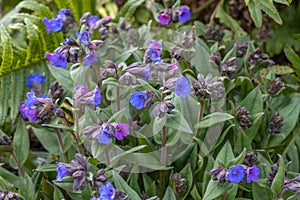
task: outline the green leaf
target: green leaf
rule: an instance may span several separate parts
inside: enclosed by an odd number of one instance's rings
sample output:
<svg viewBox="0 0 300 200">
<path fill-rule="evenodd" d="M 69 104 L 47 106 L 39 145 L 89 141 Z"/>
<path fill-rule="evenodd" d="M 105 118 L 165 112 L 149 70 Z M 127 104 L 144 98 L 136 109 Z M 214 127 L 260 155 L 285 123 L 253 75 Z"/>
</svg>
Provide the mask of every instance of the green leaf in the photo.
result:
<svg viewBox="0 0 300 200">
<path fill-rule="evenodd" d="M 195 67 L 197 71 L 197 73 L 203 74 L 205 76 L 210 73 L 211 74 L 216 77 L 219 73 L 219 71 L 211 66 L 209 60 L 210 55 L 200 43 L 201 42 L 197 40 L 196 42 L 194 55 L 193 56 L 191 60 L 191 65 Z"/>
<path fill-rule="evenodd" d="M 262 13 L 261 9 L 260 4 L 256 3 L 255 1 L 251 0 L 248 5 L 247 5 L 252 19 L 253 19 L 254 22 L 256 27 L 261 27 L 262 23 Z"/>
<path fill-rule="evenodd" d="M 234 158 L 228 162 L 227 167 L 229 167 L 233 165 L 242 164 L 245 158 L 247 150 L 245 147 L 238 157 Z"/>
<path fill-rule="evenodd" d="M 113 176 L 112 178 L 116 187 L 117 188 L 125 192 L 126 194 L 127 192 L 128 197 L 132 198 L 133 199 L 138 199 L 136 200 L 140 199 L 139 195 L 129 186 L 126 182 L 117 172 L 113 170 L 113 173 L 112 171 Z"/>
<path fill-rule="evenodd" d="M 270 1 L 260 0 L 260 3 L 261 9 L 277 23 L 281 25 L 282 24 L 282 20 L 277 10 L 272 1 Z"/>
<path fill-rule="evenodd" d="M 18 125 L 14 136 L 13 143 L 13 148 L 16 156 L 20 164 L 20 166 L 24 166 L 23 165 L 27 159 L 27 158 L 29 154 L 29 138 L 28 134 L 24 120 L 19 117 L 18 121 Z"/>
<path fill-rule="evenodd" d="M 223 10 L 222 6 L 218 6 L 217 13 L 216 12 L 216 17 L 220 19 L 220 21 L 226 25 L 226 26 L 231 27 L 232 30 L 234 31 L 235 35 L 236 38 L 240 38 L 246 36 L 247 34 L 240 26 L 236 20 L 234 19 Z"/>
<path fill-rule="evenodd" d="M 17 188 L 19 185 L 20 178 L 21 177 L 17 176 L 11 172 L 4 168 L 0 166 L 0 176 L 5 179 L 5 180 L 10 182 L 10 183 L 15 185 Z"/>
<path fill-rule="evenodd" d="M 281 189 L 283 186 L 284 185 L 285 171 L 284 159 L 283 158 L 281 155 L 277 155 L 279 156 L 279 167 L 277 172 L 272 183 L 271 188 L 272 192 L 276 195 L 278 195 L 280 193 Z"/>
<path fill-rule="evenodd" d="M 287 1 L 289 0 L 272 0 L 275 2 L 287 5 L 288 7 L 290 4 L 290 2 L 288 2 L 292 0 Z"/>
<path fill-rule="evenodd" d="M 53 66 L 49 64 L 48 67 L 49 70 L 56 80 L 58 80 L 62 86 L 66 89 L 71 92 L 73 92 L 74 88 L 74 84 L 70 75 L 70 72 L 67 70 L 62 68 L 56 67 Z"/>
<path fill-rule="evenodd" d="M 163 200 L 167 200 L 176 199 L 176 197 L 173 191 L 169 185 L 168 187 L 163 198 Z"/>
<path fill-rule="evenodd" d="M 213 113 L 208 115 L 203 118 L 202 119 L 195 127 L 198 128 L 207 128 L 219 123 L 224 122 L 226 121 L 234 118 L 233 116 L 227 113 L 215 112 Z"/>
<path fill-rule="evenodd" d="M 195 184 L 193 188 L 190 193 L 190 194 L 193 198 L 194 199 L 201 200 L 202 199 L 197 189 L 196 185 Z"/>
<path fill-rule="evenodd" d="M 60 188 L 58 188 L 55 186 L 53 186 L 54 190 L 53 197 L 53 199 L 64 199 L 64 197 L 62 193 L 59 189 Z"/>
<path fill-rule="evenodd" d="M 46 150 L 53 154 L 59 154 L 60 152 L 60 148 L 58 143 L 56 134 L 54 130 L 55 129 L 43 128 L 41 129 L 32 127 L 35 134 L 38 139 Z"/>
<path fill-rule="evenodd" d="M 35 199 L 35 191 L 33 183 L 29 175 L 27 173 L 21 180 L 19 186 L 19 191 L 20 195 L 22 195 L 26 200 L 29 199 Z"/>
<path fill-rule="evenodd" d="M 190 163 L 188 163 L 179 173 L 181 176 L 182 177 L 186 179 L 186 183 L 187 187 L 185 194 L 181 195 L 178 199 L 177 197 L 178 200 L 182 200 L 186 199 L 187 195 L 188 195 L 190 190 L 191 190 L 193 182 L 193 171 L 192 171 Z"/>
<path fill-rule="evenodd" d="M 263 187 L 257 182 L 252 182 L 252 190 L 251 190 L 252 192 L 253 200 L 261 200 L 262 197 L 264 197 L 264 199 L 273 199 L 273 196 L 271 191 L 269 187 Z"/>
<path fill-rule="evenodd" d="M 234 159 L 234 155 L 232 149 L 232 148 L 229 142 L 227 141 L 219 153 L 216 158 L 216 162 L 214 163 L 214 167 L 215 167 L 219 166 L 219 162 L 224 163 L 222 164 L 228 165 L 229 161 L 233 159 Z"/>
<path fill-rule="evenodd" d="M 300 59 L 299 55 L 289 46 L 287 44 L 284 48 L 284 51 L 285 55 L 292 64 L 294 66 L 292 66 L 295 71 L 299 77 L 300 75 Z"/>
<path fill-rule="evenodd" d="M 74 130 L 70 127 L 66 126 L 62 124 L 42 124 L 43 127 L 48 127 L 56 129 L 60 129 L 68 131 L 72 131 Z"/>
<path fill-rule="evenodd" d="M 210 180 L 209 184 L 208 185 L 205 193 L 203 197 L 203 200 L 210 200 L 215 199 L 220 196 L 227 191 L 234 185 L 229 183 L 222 184 L 218 181 L 216 181 Z"/>
<path fill-rule="evenodd" d="M 259 113 L 263 111 L 263 101 L 261 92 L 259 88 L 257 87 L 256 87 L 248 94 L 242 102 L 240 102 L 240 106 L 242 107 L 246 107 L 251 114 L 252 115 Z"/>
</svg>

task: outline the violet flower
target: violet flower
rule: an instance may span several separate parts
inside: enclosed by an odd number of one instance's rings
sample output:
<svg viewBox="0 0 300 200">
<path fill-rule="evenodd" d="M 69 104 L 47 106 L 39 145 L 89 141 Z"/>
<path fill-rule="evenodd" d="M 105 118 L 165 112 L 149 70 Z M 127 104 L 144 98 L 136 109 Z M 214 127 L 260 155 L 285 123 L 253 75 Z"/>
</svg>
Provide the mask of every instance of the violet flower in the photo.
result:
<svg viewBox="0 0 300 200">
<path fill-rule="evenodd" d="M 162 13 L 158 15 L 158 19 L 160 23 L 160 24 L 165 25 L 169 24 L 171 20 L 171 18 L 169 14 L 165 13 Z"/>
<path fill-rule="evenodd" d="M 189 85 L 189 81 L 187 77 L 184 76 L 182 77 L 178 79 L 177 79 L 174 90 L 176 94 L 177 95 L 183 97 L 181 98 L 186 98 L 186 97 L 192 90 L 191 86 Z"/>
</svg>

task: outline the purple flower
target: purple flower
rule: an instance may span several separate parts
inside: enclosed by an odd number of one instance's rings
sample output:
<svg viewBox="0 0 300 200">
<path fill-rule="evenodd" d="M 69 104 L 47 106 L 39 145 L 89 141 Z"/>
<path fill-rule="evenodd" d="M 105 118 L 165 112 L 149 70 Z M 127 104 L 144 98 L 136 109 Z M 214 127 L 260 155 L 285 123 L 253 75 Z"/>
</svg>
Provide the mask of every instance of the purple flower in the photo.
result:
<svg viewBox="0 0 300 200">
<path fill-rule="evenodd" d="M 102 97 L 100 90 L 97 86 L 93 91 L 93 94 L 89 102 L 91 103 L 89 104 L 92 104 L 96 106 L 99 106 L 101 101 Z"/>
<path fill-rule="evenodd" d="M 100 132 L 100 133 L 97 138 L 98 142 L 102 144 L 110 144 L 111 140 L 109 136 L 110 135 L 114 135 L 114 133 L 106 129 L 102 129 Z"/>
<path fill-rule="evenodd" d="M 98 61 L 98 56 L 92 52 L 91 51 L 88 55 L 83 58 L 84 67 L 85 66 L 90 66 L 94 63 Z"/>
<path fill-rule="evenodd" d="M 166 13 L 162 13 L 158 15 L 158 19 L 160 23 L 160 24 L 165 25 L 169 24 L 171 19 L 171 17 Z"/>
<path fill-rule="evenodd" d="M 93 25 L 99 20 L 98 16 L 92 16 L 90 17 L 86 20 L 87 27 L 88 25 L 89 27 Z"/>
<path fill-rule="evenodd" d="M 131 105 L 132 105 L 137 109 L 142 109 L 144 106 L 144 102 L 146 98 L 147 100 L 147 96 L 146 93 L 142 92 L 135 92 L 131 94 L 130 101 Z"/>
<path fill-rule="evenodd" d="M 84 86 L 80 84 L 78 85 L 74 88 L 75 95 L 74 93 L 74 96 L 75 100 L 80 98 L 82 96 L 88 93 L 89 92 L 88 88 L 84 87 Z"/>
<path fill-rule="evenodd" d="M 153 39 L 154 40 L 150 40 L 148 43 L 149 47 L 154 48 L 156 50 L 161 50 L 162 46 L 159 42 L 156 41 L 158 40 Z"/>
<path fill-rule="evenodd" d="M 255 165 L 251 167 L 248 167 L 246 170 L 246 179 L 247 183 L 250 183 L 252 181 L 257 181 L 258 179 L 258 177 L 260 173 L 260 169 Z"/>
<path fill-rule="evenodd" d="M 178 79 L 177 79 L 174 90 L 176 94 L 177 95 L 183 97 L 181 98 L 186 98 L 186 97 L 192 90 L 190 84 L 189 86 L 189 81 L 187 77 L 184 76 L 182 77 Z"/>
<path fill-rule="evenodd" d="M 113 136 L 118 140 L 123 140 L 124 138 L 124 137 L 128 136 L 130 132 L 129 128 L 129 124 L 122 123 L 118 123 L 116 126 L 115 130 L 115 134 Z"/>
<path fill-rule="evenodd" d="M 23 119 L 26 119 L 27 118 L 25 113 L 26 111 L 26 107 L 24 103 L 21 103 L 19 107 L 19 110 Z"/>
<path fill-rule="evenodd" d="M 230 182 L 237 183 L 242 181 L 244 177 L 244 167 L 241 165 L 237 165 L 235 166 L 231 166 L 228 171 L 227 178 Z"/>
<path fill-rule="evenodd" d="M 101 187 L 99 188 L 100 200 L 113 200 L 115 197 L 115 189 L 113 185 L 109 182 L 104 183 L 106 184 L 101 185 Z"/>
<path fill-rule="evenodd" d="M 149 57 L 152 62 L 157 62 L 161 61 L 161 50 L 157 50 L 151 47 L 148 51 L 147 53 Z"/>
<path fill-rule="evenodd" d="M 178 20 L 181 22 L 185 22 L 189 20 L 191 16 L 191 12 L 189 8 L 185 6 L 181 6 L 183 7 L 180 7 L 180 10 L 178 16 Z"/>
<path fill-rule="evenodd" d="M 58 18 L 47 19 L 47 17 L 44 17 L 44 23 L 46 27 L 47 33 L 49 34 L 51 30 L 54 32 L 58 32 L 62 30 L 63 24 L 63 23 L 62 19 Z"/>
<path fill-rule="evenodd" d="M 56 170 L 57 172 L 56 181 L 62 181 L 62 178 L 68 174 L 68 172 L 67 167 L 66 167 L 59 162 L 56 162 L 57 169 Z"/>
<path fill-rule="evenodd" d="M 66 15 L 71 15 L 71 13 L 70 9 L 61 9 L 58 13 L 55 18 L 58 18 L 64 20 L 66 17 Z"/>
<path fill-rule="evenodd" d="M 84 32 L 80 33 L 78 32 L 76 33 L 76 37 L 80 39 L 81 43 L 85 45 L 86 47 L 89 43 L 89 41 L 88 41 L 90 37 L 90 34 L 88 32 Z"/>
<path fill-rule="evenodd" d="M 32 88 L 34 83 L 35 82 L 39 82 L 37 83 L 43 84 L 45 81 L 45 76 L 43 76 L 37 73 L 33 74 L 32 75 L 27 77 L 26 82 L 27 80 L 27 86 L 28 88 Z"/>
<path fill-rule="evenodd" d="M 66 56 L 60 53 L 56 52 L 52 53 L 46 53 L 46 58 L 49 59 L 50 63 L 51 64 L 57 67 L 64 68 L 64 69 L 66 68 L 68 63 L 67 64 L 67 60 Z"/>
</svg>

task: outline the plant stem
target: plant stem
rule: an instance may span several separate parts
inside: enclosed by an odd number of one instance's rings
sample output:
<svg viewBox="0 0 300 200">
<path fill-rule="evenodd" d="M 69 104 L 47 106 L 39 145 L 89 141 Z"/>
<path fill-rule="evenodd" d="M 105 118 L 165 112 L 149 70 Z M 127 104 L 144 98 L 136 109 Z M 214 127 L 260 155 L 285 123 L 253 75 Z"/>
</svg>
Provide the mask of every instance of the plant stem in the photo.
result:
<svg viewBox="0 0 300 200">
<path fill-rule="evenodd" d="M 118 85 L 115 87 L 116 93 L 116 100 L 117 108 L 117 112 L 120 111 L 120 89 Z"/>
<path fill-rule="evenodd" d="M 202 119 L 204 110 L 204 102 L 201 103 L 200 101 L 200 109 L 198 118 L 198 122 L 199 124 Z M 195 133 L 195 137 L 198 137 L 199 131 L 201 129 L 198 128 Z"/>
<path fill-rule="evenodd" d="M 74 138 L 80 154 L 84 155 L 84 153 L 79 141 L 80 141 L 79 130 L 79 120 L 78 107 L 75 103 L 74 114 L 75 129 L 75 133 L 77 134 L 72 133 L 73 138 Z"/>
<path fill-rule="evenodd" d="M 65 147 L 63 142 L 63 138 L 62 137 L 59 129 L 57 128 L 56 127 L 56 132 L 59 143 L 61 150 L 62 154 L 63 152 L 64 160 L 65 162 L 69 162 L 68 155 L 65 151 L 64 153 L 65 149 Z"/>
<path fill-rule="evenodd" d="M 24 172 L 22 168 L 21 167 L 20 163 L 15 154 L 13 150 L 11 153 L 11 154 L 19 170 L 19 173 L 21 177 L 24 177 Z"/>
<path fill-rule="evenodd" d="M 107 166 L 111 165 L 110 164 L 109 150 L 109 149 L 108 145 L 105 149 L 105 158 Z"/>
<path fill-rule="evenodd" d="M 167 158 L 167 149 L 166 145 L 167 135 L 167 127 L 165 126 L 163 126 L 162 131 L 162 141 L 161 152 L 160 161 L 162 166 L 166 166 Z M 163 172 L 161 169 L 160 174 L 160 183 L 161 195 L 163 196 L 165 184 L 164 170 Z"/>
</svg>

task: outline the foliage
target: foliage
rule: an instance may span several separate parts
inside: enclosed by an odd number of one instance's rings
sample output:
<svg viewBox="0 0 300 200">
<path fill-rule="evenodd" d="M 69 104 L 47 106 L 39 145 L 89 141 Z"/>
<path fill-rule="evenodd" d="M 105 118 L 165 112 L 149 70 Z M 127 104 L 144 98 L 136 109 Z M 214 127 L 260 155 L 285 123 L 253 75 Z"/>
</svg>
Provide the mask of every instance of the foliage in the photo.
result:
<svg viewBox="0 0 300 200">
<path fill-rule="evenodd" d="M 0 180 L 0 199 L 9 193 L 20 199 L 205 199 L 264 199 L 297 199 L 299 185 L 300 155 L 299 131 L 300 97 L 299 87 L 300 61 L 297 46 L 284 46 L 284 54 L 291 64 L 276 63 L 265 53 L 260 52 L 255 43 L 241 25 L 227 11 L 227 1 L 216 2 L 211 18 L 231 28 L 227 30 L 195 20 L 187 22 L 177 22 L 183 7 L 188 13 L 190 8 L 181 5 L 182 1 L 164 1 L 163 5 L 153 1 L 126 1 L 121 8 L 111 1 L 95 6 L 97 1 L 67 0 L 56 0 L 47 3 L 27 0 L 19 3 L 13 12 L 8 12 L 12 19 L 4 17 L 0 28 L 1 40 L 0 95 L 2 99 L 0 106 Z M 291 1 L 278 0 L 270 1 L 249 0 L 245 1 L 255 25 L 259 27 L 263 25 L 262 11 L 284 27 L 287 17 L 277 11 L 276 3 L 290 5 Z M 49 34 L 43 17 L 65 20 L 69 15 L 58 16 L 56 11 L 69 8 L 73 16 L 65 34 L 52 28 Z M 27 87 L 28 77 L 36 72 L 45 76 L 45 83 L 35 80 L 31 89 Z M 156 16 L 163 13 L 170 15 L 173 21 L 164 27 Z M 153 14 L 153 20 L 141 25 L 150 15 L 140 16 L 136 14 L 147 7 Z M 66 70 L 60 64 L 63 59 L 68 61 Z M 89 16 L 101 14 L 94 22 Z M 283 47 L 276 47 L 276 55 Z M 198 13 L 192 10 L 192 18 Z M 84 15 L 88 10 L 92 15 Z M 58 9 L 51 12 L 50 7 Z"/>
</svg>

